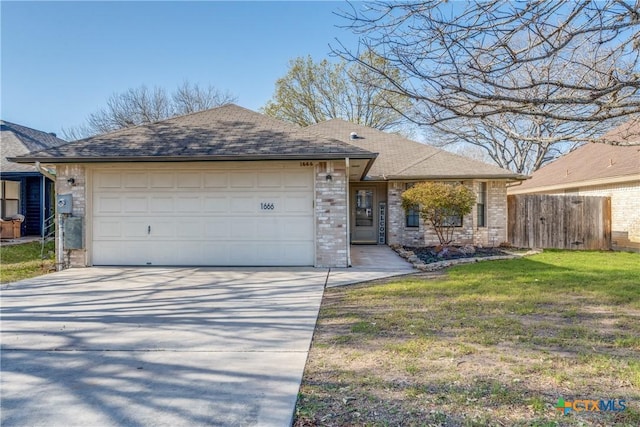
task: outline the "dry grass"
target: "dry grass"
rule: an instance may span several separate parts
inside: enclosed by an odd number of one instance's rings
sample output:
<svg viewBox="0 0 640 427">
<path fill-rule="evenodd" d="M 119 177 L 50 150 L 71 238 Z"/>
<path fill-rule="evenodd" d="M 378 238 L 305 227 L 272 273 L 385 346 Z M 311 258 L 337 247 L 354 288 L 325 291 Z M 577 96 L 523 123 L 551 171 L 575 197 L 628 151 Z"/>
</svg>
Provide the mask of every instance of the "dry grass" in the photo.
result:
<svg viewBox="0 0 640 427">
<path fill-rule="evenodd" d="M 454 268 L 441 278 L 425 279 L 419 277 L 326 290 L 297 405 L 295 425 L 454 426 L 520 425 L 525 426 L 579 426 L 640 425 L 640 254 L 599 252 L 547 252 L 526 259 L 488 262 Z M 627 410 L 619 412 L 581 412 L 563 416 L 554 407 L 559 397 L 566 399 L 626 399 Z"/>
</svg>

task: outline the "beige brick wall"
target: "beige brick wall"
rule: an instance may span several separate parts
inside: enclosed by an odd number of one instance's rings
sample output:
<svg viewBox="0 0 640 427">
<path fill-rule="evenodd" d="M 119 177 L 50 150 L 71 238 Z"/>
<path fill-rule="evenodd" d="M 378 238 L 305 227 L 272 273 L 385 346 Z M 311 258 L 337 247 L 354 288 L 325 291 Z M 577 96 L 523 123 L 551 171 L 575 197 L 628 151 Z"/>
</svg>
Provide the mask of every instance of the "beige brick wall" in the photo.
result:
<svg viewBox="0 0 640 427">
<path fill-rule="evenodd" d="M 72 194 L 73 211 L 72 216 L 83 218 L 83 228 L 86 236 L 86 200 L 87 194 L 86 187 L 87 183 L 86 178 L 86 168 L 82 165 L 58 165 L 56 168 L 56 179 L 55 186 L 56 194 Z M 87 257 L 86 240 L 85 243 L 85 249 L 77 250 L 65 250 L 61 247 L 56 238 L 56 247 L 57 259 L 62 261 L 62 265 L 58 268 L 79 267 L 87 267 Z M 74 178 L 74 183 L 70 184 L 67 180 Z M 56 233 L 59 237 L 59 230 L 57 227 Z"/>
<path fill-rule="evenodd" d="M 615 241 L 617 235 L 627 235 L 628 241 L 632 243 L 631 248 L 636 248 L 635 242 L 640 244 L 640 181 L 633 182 L 583 187 L 547 193 L 545 194 L 566 195 L 595 196 L 603 196 L 611 198 L 611 214 L 612 218 L 611 225 L 613 238 Z M 623 241 L 618 244 L 614 241 L 614 246 L 626 247 Z"/>
<path fill-rule="evenodd" d="M 477 227 L 477 212 L 475 204 L 471 213 L 463 217 L 463 226 L 456 229 L 454 233 L 454 244 L 472 244 L 482 246 L 496 246 L 507 240 L 507 202 L 506 181 L 485 181 L 487 185 L 487 227 Z M 414 246 L 435 245 L 439 243 L 437 236 L 430 225 L 426 224 L 421 220 L 419 228 L 411 227 L 406 227 L 405 213 L 401 205 L 401 195 L 405 188 L 406 182 L 390 182 L 388 189 L 388 238 L 389 244 L 398 244 L 406 246 Z M 479 181 L 464 181 L 463 183 L 477 192 L 479 188 Z"/>
<path fill-rule="evenodd" d="M 317 162 L 315 166 L 315 199 L 316 225 L 316 267 L 348 267 L 347 190 L 347 183 L 346 166 L 344 161 L 328 161 L 326 162 Z M 332 180 L 327 180 L 327 175 L 331 175 Z"/>
</svg>

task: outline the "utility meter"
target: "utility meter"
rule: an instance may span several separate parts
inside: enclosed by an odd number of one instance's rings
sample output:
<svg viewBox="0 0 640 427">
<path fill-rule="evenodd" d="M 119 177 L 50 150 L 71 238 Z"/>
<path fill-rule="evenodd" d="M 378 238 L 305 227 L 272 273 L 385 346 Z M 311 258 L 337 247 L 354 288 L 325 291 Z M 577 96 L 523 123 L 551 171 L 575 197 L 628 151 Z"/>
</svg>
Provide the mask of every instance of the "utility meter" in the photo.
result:
<svg viewBox="0 0 640 427">
<path fill-rule="evenodd" d="M 56 207 L 57 213 L 62 214 L 72 214 L 72 194 L 58 194 L 56 197 Z"/>
</svg>

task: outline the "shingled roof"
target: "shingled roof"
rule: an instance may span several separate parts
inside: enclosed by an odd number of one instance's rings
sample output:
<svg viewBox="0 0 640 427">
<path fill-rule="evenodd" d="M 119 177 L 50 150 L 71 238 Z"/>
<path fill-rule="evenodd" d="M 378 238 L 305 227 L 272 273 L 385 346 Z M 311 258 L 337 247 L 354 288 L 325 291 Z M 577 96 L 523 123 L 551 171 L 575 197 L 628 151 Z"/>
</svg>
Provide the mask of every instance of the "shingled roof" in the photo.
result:
<svg viewBox="0 0 640 427">
<path fill-rule="evenodd" d="M 373 151 L 379 153 L 378 157 L 368 173 L 368 178 L 372 180 L 405 179 L 409 180 L 430 179 L 524 179 L 525 177 L 496 166 L 477 161 L 442 150 L 432 146 L 413 141 L 396 134 L 388 133 L 372 128 L 339 119 L 333 119 L 328 121 L 312 125 L 307 128 L 319 134 L 338 139 L 366 150 Z M 355 132 L 358 138 L 352 139 L 350 135 Z"/>
<path fill-rule="evenodd" d="M 588 143 L 563 156 L 533 173 L 531 179 L 519 186 L 511 188 L 510 193 L 515 194 L 531 192 L 548 191 L 559 189 L 570 188 L 601 183 L 608 183 L 640 180 L 640 117 L 614 129 L 603 136 L 604 143 Z"/>
<path fill-rule="evenodd" d="M 72 142 L 62 146 L 31 153 L 25 156 L 19 156 L 15 160 L 21 162 L 71 163 L 90 162 L 155 161 L 258 160 L 317 159 L 353 158 L 358 159 L 375 159 L 376 153 L 330 138 L 321 138 L 309 131 L 235 105 L 230 105 L 129 128 Z"/>
<path fill-rule="evenodd" d="M 34 166 L 10 162 L 7 158 L 26 154 L 30 152 L 58 146 L 68 142 L 56 137 L 54 134 L 41 131 L 2 120 L 0 120 L 0 134 L 1 152 L 2 156 L 0 166 L 1 172 L 35 172 L 36 170 Z"/>
</svg>

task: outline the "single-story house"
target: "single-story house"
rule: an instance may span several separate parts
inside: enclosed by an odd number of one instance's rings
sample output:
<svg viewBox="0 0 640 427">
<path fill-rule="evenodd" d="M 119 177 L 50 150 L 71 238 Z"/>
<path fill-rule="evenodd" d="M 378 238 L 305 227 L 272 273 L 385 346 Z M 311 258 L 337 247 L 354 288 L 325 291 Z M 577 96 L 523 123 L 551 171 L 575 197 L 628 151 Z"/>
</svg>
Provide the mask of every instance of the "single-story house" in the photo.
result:
<svg viewBox="0 0 640 427">
<path fill-rule="evenodd" d="M 54 192 L 54 184 L 37 170 L 34 165 L 14 163 L 7 160 L 8 157 L 13 157 L 68 143 L 55 135 L 55 134 L 44 132 L 2 120 L 0 120 L 0 138 L 2 155 L 1 159 L 0 180 L 0 217 L 7 220 L 18 215 L 24 216 L 24 220 L 21 224 L 20 235 L 41 235 L 46 221 L 54 212 L 52 201 Z"/>
<path fill-rule="evenodd" d="M 612 245 L 614 249 L 629 250 L 640 250 L 640 118 L 636 118 L 612 130 L 603 136 L 603 142 L 585 144 L 533 173 L 531 178 L 520 185 L 509 188 L 509 194 L 538 194 L 561 195 L 600 196 L 611 197 L 611 217 Z"/>
<path fill-rule="evenodd" d="M 63 223 L 74 218 L 73 234 L 82 231 L 81 245 L 59 249 L 58 256 L 71 266 L 112 265 L 300 266 L 343 267 L 350 265 L 351 243 L 421 245 L 435 242 L 415 213 L 405 214 L 400 205 L 400 194 L 412 183 L 425 180 L 463 182 L 478 192 L 478 202 L 473 214 L 461 219 L 456 239 L 460 243 L 496 245 L 506 240 L 506 184 L 524 177 L 502 169 L 456 155 L 394 135 L 339 120 L 301 128 L 232 104 L 222 107 L 112 132 L 18 157 L 13 160 L 24 163 L 40 162 L 56 169 L 56 190 L 59 195 L 70 195 L 71 213 L 60 215 Z"/>
</svg>

